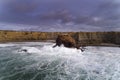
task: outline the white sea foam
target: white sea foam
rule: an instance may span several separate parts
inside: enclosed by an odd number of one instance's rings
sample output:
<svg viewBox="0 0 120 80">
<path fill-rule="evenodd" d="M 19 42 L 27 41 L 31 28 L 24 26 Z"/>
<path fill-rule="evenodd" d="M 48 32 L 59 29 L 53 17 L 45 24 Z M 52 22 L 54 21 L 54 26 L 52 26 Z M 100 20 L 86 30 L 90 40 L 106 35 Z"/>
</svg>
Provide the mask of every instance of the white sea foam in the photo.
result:
<svg viewBox="0 0 120 80">
<path fill-rule="evenodd" d="M 14 44 L 0 44 L 0 47 L 5 47 L 16 46 Z"/>
<path fill-rule="evenodd" d="M 93 47 L 88 47 L 86 51 L 84 52 L 80 52 L 82 51 L 73 48 L 73 49 L 66 48 L 64 47 L 60 47 L 52 48 L 52 45 L 43 45 L 45 46 L 39 49 L 41 51 L 38 51 L 36 49 L 37 54 L 38 52 L 38 57 L 40 57 L 44 55 L 45 56 L 49 56 L 48 59 L 45 59 L 50 63 L 47 66 L 52 63 L 52 61 L 60 58 L 64 62 L 62 62 L 57 66 L 62 67 L 61 65 L 65 62 L 66 62 L 64 67 L 64 69 L 67 75 L 72 76 L 73 80 L 77 80 L 78 79 L 83 75 L 85 75 L 88 77 L 85 79 L 90 79 L 92 78 L 96 80 L 106 80 L 110 79 L 115 80 L 117 79 L 118 80 L 120 79 L 120 72 L 119 74 L 120 70 L 118 67 L 120 67 L 120 61 L 118 56 L 120 56 L 119 49 L 119 48 L 116 49 L 117 48 L 109 47 L 110 48 L 106 47 L 102 47 L 104 48 L 98 47 L 99 48 Z M 85 73 L 84 71 L 82 75 L 81 73 L 81 69 L 85 70 Z M 34 51 L 35 49 L 36 48 L 31 49 Z M 115 53 L 114 49 L 115 50 L 117 51 Z M 39 66 L 41 66 L 40 64 Z"/>
<path fill-rule="evenodd" d="M 22 49 L 26 49 L 29 51 L 27 52 L 34 53 L 38 53 L 38 57 L 40 57 L 44 55 L 45 56 L 49 56 L 49 62 L 51 59 L 52 58 L 55 59 L 60 58 L 65 59 L 67 61 L 67 65 L 66 65 L 67 67 L 65 68 L 67 72 L 71 74 L 72 71 L 71 70 L 75 71 L 77 74 L 77 70 L 81 69 L 79 68 L 85 69 L 88 73 L 89 74 L 93 76 L 95 75 L 98 77 L 104 78 L 102 77 L 109 76 L 109 78 L 111 74 L 114 74 L 114 71 L 116 68 L 118 72 L 119 70 L 117 66 L 120 66 L 116 64 L 119 62 L 116 60 L 120 59 L 116 57 L 119 55 L 119 57 L 120 55 L 118 52 L 118 51 L 114 54 L 114 51 L 110 49 L 114 49 L 116 48 L 111 48 L 103 47 L 105 48 L 97 47 L 99 48 L 93 47 L 88 47 L 86 51 L 85 52 L 81 52 L 81 51 L 74 48 L 71 49 L 63 47 L 64 46 L 60 47 L 52 48 L 53 45 L 43 45 L 45 46 L 39 49 L 34 47 L 22 47 Z M 110 72 L 106 72 L 109 67 Z M 98 74 L 101 76 L 97 76 Z M 55 57 L 52 57 L 53 55 Z M 117 50 L 119 49 L 115 49 Z M 51 55 L 51 58 L 50 57 Z"/>
<path fill-rule="evenodd" d="M 33 53 L 40 53 L 41 52 L 38 48 L 32 47 L 27 47 L 26 46 L 22 47 L 22 48 L 18 50 L 18 52 L 22 52 Z"/>
<path fill-rule="evenodd" d="M 23 54 L 30 53 L 32 54 L 30 55 L 22 55 L 23 56 L 19 59 L 24 62 L 30 63 L 32 64 L 29 64 L 22 66 L 22 69 L 24 69 L 24 72 L 31 71 L 37 70 L 35 74 L 32 78 L 33 80 L 37 80 L 37 77 L 39 77 L 41 73 L 45 74 L 46 72 L 46 76 L 44 78 L 44 80 L 51 80 L 55 79 L 66 80 L 103 80 L 120 80 L 120 49 L 116 47 L 87 47 L 87 49 L 83 52 L 80 51 L 82 50 L 78 50 L 74 48 L 66 48 L 62 46 L 53 48 L 51 47 L 55 44 L 51 43 L 36 43 L 44 46 L 39 47 L 34 45 L 33 43 L 30 45 L 25 45 L 29 43 L 27 43 L 20 46 L 21 47 L 17 50 L 27 50 L 27 52 L 23 52 Z M 19 53 L 21 54 L 21 52 L 17 52 L 17 54 Z M 20 54 L 19 58 L 21 56 Z M 19 70 L 19 67 L 18 68 Z M 40 71 L 42 72 L 39 72 Z M 53 74 L 55 75 L 52 75 Z"/>
</svg>

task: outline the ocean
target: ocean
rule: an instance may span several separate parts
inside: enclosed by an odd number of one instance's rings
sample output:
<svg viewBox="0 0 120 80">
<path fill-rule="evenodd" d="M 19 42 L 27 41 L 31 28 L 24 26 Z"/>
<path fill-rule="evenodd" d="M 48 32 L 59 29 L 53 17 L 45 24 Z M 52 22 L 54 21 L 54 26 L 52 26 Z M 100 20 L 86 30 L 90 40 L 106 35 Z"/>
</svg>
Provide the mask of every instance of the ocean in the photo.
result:
<svg viewBox="0 0 120 80">
<path fill-rule="evenodd" d="M 62 46 L 60 47 L 52 48 L 52 46 L 56 43 L 44 42 L 14 42 L 12 43 L 1 43 L 0 46 L 0 80 L 120 80 L 120 48 L 118 47 L 103 47 L 97 46 L 91 47 L 93 46 L 87 46 L 85 51 L 83 52 L 82 52 L 79 50 L 72 48 L 73 49 L 66 48 Z"/>
</svg>

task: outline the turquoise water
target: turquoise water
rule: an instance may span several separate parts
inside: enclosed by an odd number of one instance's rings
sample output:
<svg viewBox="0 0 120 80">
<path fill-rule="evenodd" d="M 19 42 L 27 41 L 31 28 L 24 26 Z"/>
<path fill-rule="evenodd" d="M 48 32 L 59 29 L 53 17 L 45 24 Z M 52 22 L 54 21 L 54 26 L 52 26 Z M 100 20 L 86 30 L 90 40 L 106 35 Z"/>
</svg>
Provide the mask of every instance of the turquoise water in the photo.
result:
<svg viewBox="0 0 120 80">
<path fill-rule="evenodd" d="M 18 43 L 12 43 L 0 44 L 0 80 L 120 80 L 120 49 L 116 47 L 87 47 L 86 51 L 85 52 L 81 52 L 80 50 L 64 48 L 65 47 L 59 47 L 53 48 L 51 47 L 55 44 L 53 43 L 33 42 L 22 42 Z M 28 50 L 26 51 L 21 51 L 23 50 Z"/>
</svg>

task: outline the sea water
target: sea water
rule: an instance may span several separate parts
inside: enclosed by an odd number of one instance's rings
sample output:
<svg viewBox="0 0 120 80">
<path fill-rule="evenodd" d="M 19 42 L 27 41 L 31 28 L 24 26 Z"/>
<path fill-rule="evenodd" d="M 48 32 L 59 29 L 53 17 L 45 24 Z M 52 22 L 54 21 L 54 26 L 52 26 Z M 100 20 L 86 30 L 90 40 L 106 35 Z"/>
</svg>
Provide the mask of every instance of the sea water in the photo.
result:
<svg viewBox="0 0 120 80">
<path fill-rule="evenodd" d="M 42 42 L 21 42 L 17 43 L 10 43 L 0 44 L 0 80 L 120 80 L 120 48 L 118 47 L 92 47 L 88 46 L 84 52 L 82 52 L 79 50 L 72 48 L 73 49 L 66 48 L 62 46 L 60 47 L 53 48 L 51 47 L 55 44 L 54 43 Z"/>
</svg>

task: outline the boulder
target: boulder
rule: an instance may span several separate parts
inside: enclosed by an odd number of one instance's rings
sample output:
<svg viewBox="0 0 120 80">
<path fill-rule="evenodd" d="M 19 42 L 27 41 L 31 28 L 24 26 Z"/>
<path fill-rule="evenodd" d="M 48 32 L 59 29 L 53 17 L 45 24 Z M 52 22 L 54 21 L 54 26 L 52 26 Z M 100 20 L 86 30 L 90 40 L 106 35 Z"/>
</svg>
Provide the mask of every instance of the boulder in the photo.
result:
<svg viewBox="0 0 120 80">
<path fill-rule="evenodd" d="M 57 39 L 56 40 L 56 45 L 52 47 L 61 46 L 62 44 L 66 47 L 71 48 L 77 48 L 75 39 L 70 36 L 70 35 L 65 34 L 63 35 L 58 35 Z"/>
<path fill-rule="evenodd" d="M 71 48 L 75 48 L 80 49 L 82 52 L 86 49 L 84 47 L 77 44 L 74 38 L 73 39 L 70 35 L 64 34 L 65 35 L 61 34 L 63 35 L 58 35 L 57 40 L 56 38 L 56 43 L 53 47 L 53 48 L 57 46 L 61 46 L 62 44 L 66 47 Z"/>
</svg>

